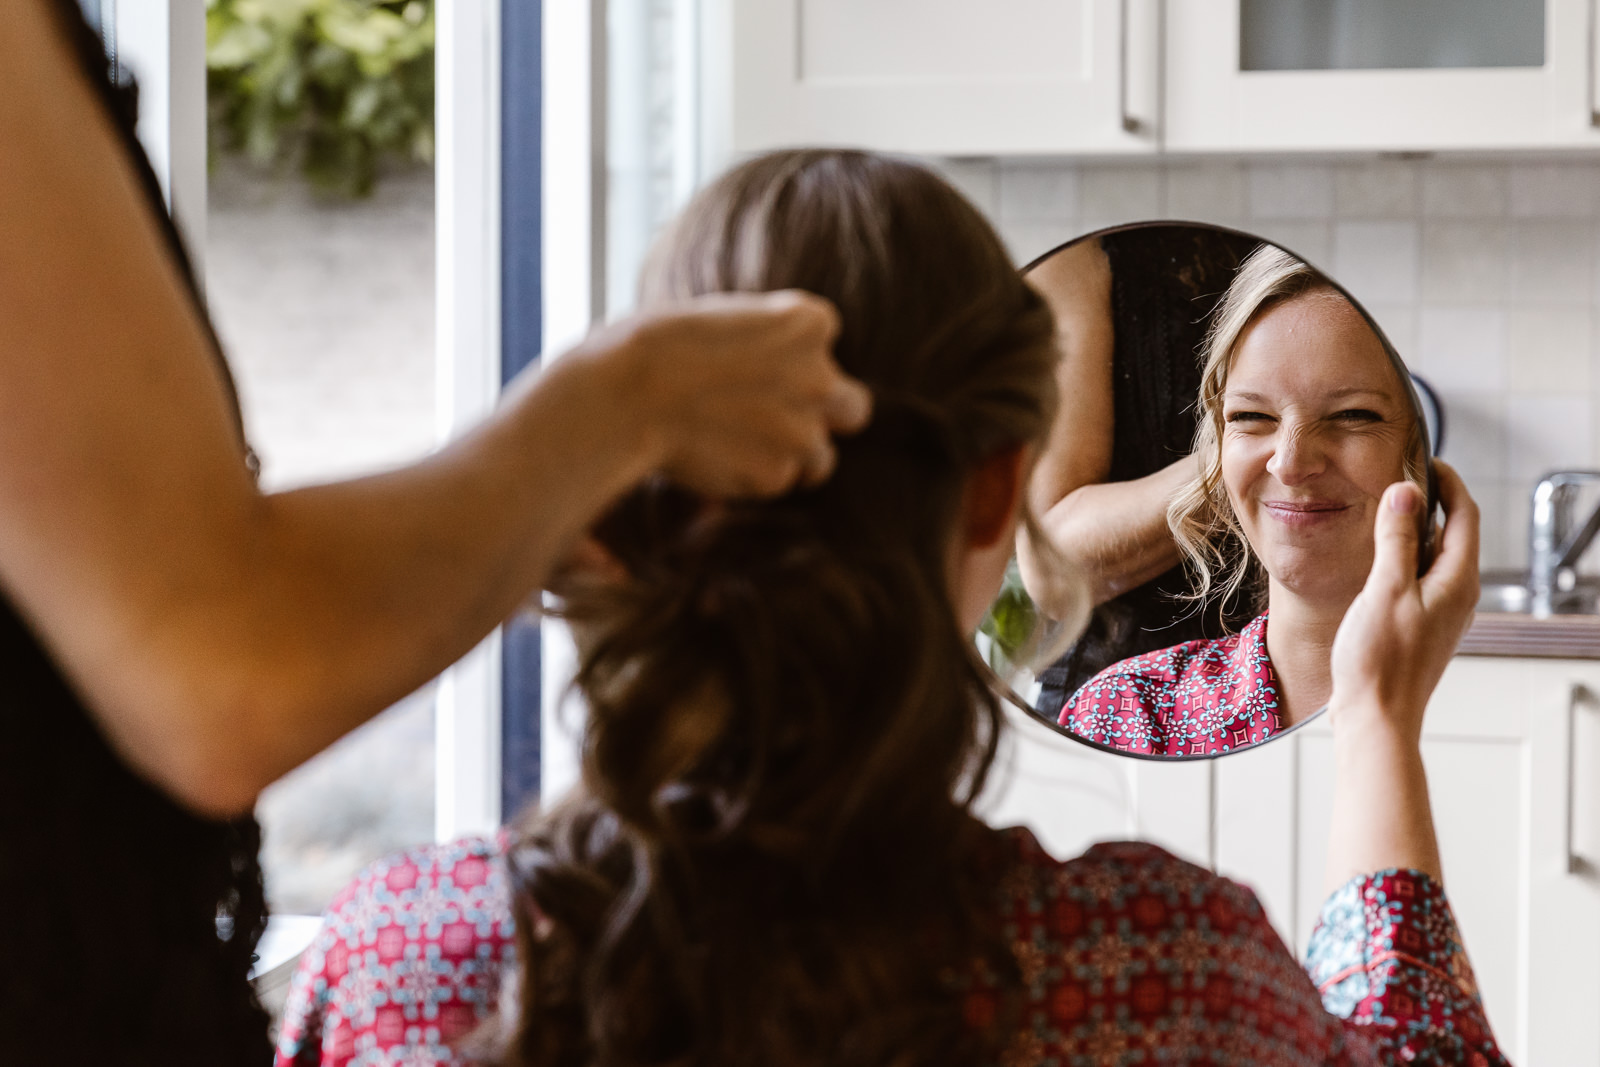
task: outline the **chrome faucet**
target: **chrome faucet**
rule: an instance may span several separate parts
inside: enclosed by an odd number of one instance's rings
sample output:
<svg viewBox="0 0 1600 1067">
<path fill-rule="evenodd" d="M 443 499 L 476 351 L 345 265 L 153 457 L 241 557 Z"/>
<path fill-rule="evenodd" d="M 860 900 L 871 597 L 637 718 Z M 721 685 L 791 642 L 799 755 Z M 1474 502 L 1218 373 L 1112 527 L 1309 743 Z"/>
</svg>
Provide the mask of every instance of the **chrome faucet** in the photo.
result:
<svg viewBox="0 0 1600 1067">
<path fill-rule="evenodd" d="M 1580 526 L 1574 522 L 1573 508 L 1579 488 L 1585 485 L 1600 485 L 1600 471 L 1562 471 L 1548 474 L 1533 489 L 1530 534 L 1529 588 L 1531 595 L 1531 613 L 1536 616 L 1548 616 L 1576 586 L 1576 577 L 1573 568 L 1600 530 L 1600 504 L 1595 507 Z"/>
</svg>

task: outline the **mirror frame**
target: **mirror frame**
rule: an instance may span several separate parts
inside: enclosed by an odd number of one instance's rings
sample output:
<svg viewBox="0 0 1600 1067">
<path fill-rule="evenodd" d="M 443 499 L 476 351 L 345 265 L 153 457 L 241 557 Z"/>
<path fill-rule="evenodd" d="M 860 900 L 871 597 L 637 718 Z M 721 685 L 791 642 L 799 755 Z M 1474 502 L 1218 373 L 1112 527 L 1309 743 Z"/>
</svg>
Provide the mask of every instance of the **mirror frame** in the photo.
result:
<svg viewBox="0 0 1600 1067">
<path fill-rule="evenodd" d="M 1030 272 L 1052 257 L 1081 242 L 1107 235 L 1161 227 L 1201 228 L 1268 244 L 1284 251 L 1317 272 L 1362 316 L 1401 375 L 1416 416 L 1424 425 L 1422 437 L 1426 455 L 1428 499 L 1423 515 L 1433 532 L 1423 540 L 1419 558 L 1419 574 L 1431 565 L 1434 525 L 1438 508 L 1438 491 L 1434 463 L 1438 449 L 1426 419 L 1426 410 L 1409 367 L 1373 316 L 1350 291 L 1316 263 L 1278 241 L 1229 226 L 1183 219 L 1154 219 L 1112 225 L 1079 235 L 1050 248 L 1018 269 L 1025 280 Z M 1162 763 L 1205 762 L 1253 751 L 1291 735 L 1327 714 L 1328 705 L 1324 704 L 1307 717 L 1261 741 L 1245 747 L 1209 753 L 1154 754 L 1125 751 L 1084 737 L 1042 717 L 983 657 L 979 657 L 999 698 L 1032 719 L 1083 746 L 1125 758 Z"/>
</svg>

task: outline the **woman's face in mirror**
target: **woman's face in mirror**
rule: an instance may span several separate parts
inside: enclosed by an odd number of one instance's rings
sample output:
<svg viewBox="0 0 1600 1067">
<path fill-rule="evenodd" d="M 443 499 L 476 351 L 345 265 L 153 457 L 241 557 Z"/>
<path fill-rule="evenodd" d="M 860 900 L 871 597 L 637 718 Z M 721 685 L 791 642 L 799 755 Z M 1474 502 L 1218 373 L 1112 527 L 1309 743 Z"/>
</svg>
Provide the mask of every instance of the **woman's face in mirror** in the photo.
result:
<svg viewBox="0 0 1600 1067">
<path fill-rule="evenodd" d="M 1373 560 L 1372 533 L 1380 497 L 1387 486 L 1404 477 L 1404 457 L 1415 416 L 1409 396 L 1380 340 L 1360 313 L 1334 289 L 1317 289 L 1273 304 L 1249 321 L 1235 347 L 1223 398 L 1221 448 L 1222 476 L 1228 499 L 1253 550 L 1275 585 L 1307 599 L 1348 601 L 1361 589 Z"/>
</svg>

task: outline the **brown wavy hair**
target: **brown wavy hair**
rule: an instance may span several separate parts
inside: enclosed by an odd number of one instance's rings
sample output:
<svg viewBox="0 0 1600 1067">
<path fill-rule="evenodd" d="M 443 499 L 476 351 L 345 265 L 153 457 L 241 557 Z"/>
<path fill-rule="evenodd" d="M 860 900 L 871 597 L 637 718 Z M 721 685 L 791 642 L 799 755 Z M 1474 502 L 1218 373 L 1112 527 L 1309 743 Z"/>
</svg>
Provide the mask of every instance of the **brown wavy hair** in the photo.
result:
<svg viewBox="0 0 1600 1067">
<path fill-rule="evenodd" d="M 659 245 L 642 282 L 646 302 L 731 290 L 805 289 L 831 299 L 843 317 L 835 356 L 877 396 L 871 427 L 840 442 L 838 470 L 825 485 L 770 501 L 709 504 L 661 483 L 626 498 L 596 531 L 631 576 L 622 584 L 570 593 L 565 610 L 582 636 L 578 686 L 587 701 L 580 786 L 559 805 L 527 820 L 511 853 L 523 972 L 499 1061 L 519 1065 L 972 1063 L 1006 1027 L 980 1032 L 963 1025 L 959 984 L 977 972 L 1002 989 L 1018 987 L 1017 969 L 996 919 L 995 886 L 1004 873 L 995 835 L 969 812 L 990 768 L 1002 721 L 997 697 L 954 613 L 948 561 L 967 475 L 987 456 L 1044 439 L 1055 408 L 1051 315 L 977 211 L 937 175 L 914 163 L 859 152 L 811 150 L 769 154 L 739 166 L 701 193 Z"/>
</svg>

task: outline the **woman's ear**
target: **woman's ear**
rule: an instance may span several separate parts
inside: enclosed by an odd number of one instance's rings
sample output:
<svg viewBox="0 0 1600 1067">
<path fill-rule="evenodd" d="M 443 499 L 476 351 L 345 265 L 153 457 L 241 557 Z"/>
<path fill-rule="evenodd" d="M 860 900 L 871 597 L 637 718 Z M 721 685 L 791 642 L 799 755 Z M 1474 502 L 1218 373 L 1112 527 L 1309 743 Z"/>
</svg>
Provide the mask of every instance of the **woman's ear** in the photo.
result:
<svg viewBox="0 0 1600 1067">
<path fill-rule="evenodd" d="M 991 547 L 1003 539 L 1009 541 L 1024 489 L 1027 449 L 1022 444 L 1000 451 L 981 462 L 970 476 L 964 493 L 962 530 L 965 544 L 968 549 L 981 549 Z"/>
</svg>

